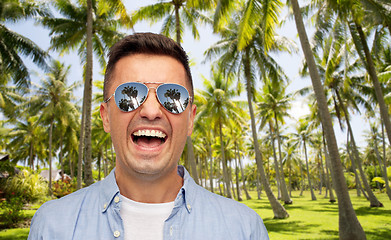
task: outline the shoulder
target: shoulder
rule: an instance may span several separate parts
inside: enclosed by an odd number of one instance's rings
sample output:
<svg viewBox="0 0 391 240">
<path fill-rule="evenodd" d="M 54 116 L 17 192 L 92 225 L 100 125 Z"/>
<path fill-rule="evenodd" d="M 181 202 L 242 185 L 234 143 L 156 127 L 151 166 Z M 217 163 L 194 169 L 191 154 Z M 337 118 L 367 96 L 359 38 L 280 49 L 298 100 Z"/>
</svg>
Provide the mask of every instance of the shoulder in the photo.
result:
<svg viewBox="0 0 391 240">
<path fill-rule="evenodd" d="M 246 217 L 246 218 L 250 217 L 252 220 L 260 218 L 260 217 L 255 211 L 244 204 L 236 201 L 211 192 L 207 190 L 200 186 L 197 186 L 197 197 L 199 197 L 201 201 L 207 201 L 210 208 L 214 208 L 216 212 L 217 211 L 223 212 L 225 216 L 229 217 L 230 216 L 237 218 L 238 214 Z"/>
<path fill-rule="evenodd" d="M 89 208 L 95 205 L 91 200 L 98 199 L 99 194 L 97 188 L 100 184 L 100 181 L 90 186 L 79 190 L 61 198 L 49 201 L 43 204 L 35 213 L 31 223 L 30 230 L 29 239 L 41 239 L 42 236 L 52 236 L 53 229 L 59 230 L 60 225 L 64 226 L 64 223 L 66 223 L 68 229 L 63 229 L 65 232 L 71 229 L 73 223 L 75 223 L 78 216 L 80 212 L 85 208 Z"/>
<path fill-rule="evenodd" d="M 200 186 L 196 188 L 197 195 L 196 200 L 197 209 L 208 218 L 216 219 L 216 224 L 221 225 L 214 227 L 218 228 L 221 226 L 223 231 L 230 232 L 230 236 L 240 236 L 245 238 L 243 239 L 268 239 L 267 231 L 262 219 L 255 211 L 244 204 L 228 198 L 218 195 L 207 190 Z"/>
<path fill-rule="evenodd" d="M 98 196 L 99 192 L 97 188 L 100 184 L 100 181 L 90 186 L 83 188 L 72 193 L 59 199 L 52 200 L 45 203 L 37 210 L 36 215 L 57 215 L 61 213 L 63 216 L 73 212 L 74 208 L 79 208 L 83 203 L 87 197 L 91 197 Z"/>
</svg>

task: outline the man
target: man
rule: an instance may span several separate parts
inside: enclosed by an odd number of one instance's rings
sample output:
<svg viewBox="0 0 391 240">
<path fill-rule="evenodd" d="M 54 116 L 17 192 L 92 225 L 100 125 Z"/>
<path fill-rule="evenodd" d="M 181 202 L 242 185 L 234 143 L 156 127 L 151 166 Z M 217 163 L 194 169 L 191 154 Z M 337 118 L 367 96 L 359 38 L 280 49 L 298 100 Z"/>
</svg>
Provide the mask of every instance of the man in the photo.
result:
<svg viewBox="0 0 391 240">
<path fill-rule="evenodd" d="M 36 213 L 32 221 L 29 239 L 182 239 L 222 239 L 227 240 L 268 239 L 267 231 L 259 215 L 244 205 L 209 192 L 196 184 L 183 166 L 177 166 L 187 138 L 192 133 L 196 107 L 193 103 L 193 85 L 187 55 L 179 45 L 172 40 L 161 35 L 149 33 L 138 33 L 126 37 L 111 48 L 104 83 L 104 103 L 101 104 L 100 111 L 105 131 L 110 133 L 116 154 L 116 168 L 103 180 L 60 199 L 46 203 Z"/>
</svg>

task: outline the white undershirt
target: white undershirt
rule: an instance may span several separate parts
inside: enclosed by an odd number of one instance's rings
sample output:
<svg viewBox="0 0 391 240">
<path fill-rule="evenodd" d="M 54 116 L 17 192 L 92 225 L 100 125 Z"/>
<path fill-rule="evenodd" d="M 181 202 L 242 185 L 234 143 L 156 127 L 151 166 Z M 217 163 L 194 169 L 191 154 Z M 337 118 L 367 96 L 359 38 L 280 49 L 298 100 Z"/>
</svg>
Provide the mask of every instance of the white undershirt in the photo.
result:
<svg viewBox="0 0 391 240">
<path fill-rule="evenodd" d="M 174 202 L 162 203 L 155 204 L 136 202 L 121 195 L 122 203 L 121 202 L 120 214 L 123 221 L 124 227 L 124 239 L 127 240 L 135 239 L 140 240 L 163 240 L 164 223 L 171 213 L 174 206 Z"/>
</svg>

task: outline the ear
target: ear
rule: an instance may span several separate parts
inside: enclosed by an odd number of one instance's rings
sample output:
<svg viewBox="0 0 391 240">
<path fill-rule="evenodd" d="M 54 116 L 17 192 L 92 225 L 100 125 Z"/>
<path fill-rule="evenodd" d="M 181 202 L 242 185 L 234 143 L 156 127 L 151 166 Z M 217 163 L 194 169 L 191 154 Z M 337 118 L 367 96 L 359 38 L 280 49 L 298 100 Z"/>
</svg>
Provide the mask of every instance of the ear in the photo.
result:
<svg viewBox="0 0 391 240">
<path fill-rule="evenodd" d="M 194 125 L 194 121 L 196 113 L 196 105 L 194 104 L 192 104 L 191 107 L 189 119 L 188 133 L 186 134 L 189 136 L 191 136 L 193 129 Z"/>
<path fill-rule="evenodd" d="M 107 133 L 111 132 L 110 131 L 110 127 L 109 114 L 108 107 L 107 103 L 101 103 L 100 108 L 100 113 L 103 124 L 104 130 Z"/>
</svg>

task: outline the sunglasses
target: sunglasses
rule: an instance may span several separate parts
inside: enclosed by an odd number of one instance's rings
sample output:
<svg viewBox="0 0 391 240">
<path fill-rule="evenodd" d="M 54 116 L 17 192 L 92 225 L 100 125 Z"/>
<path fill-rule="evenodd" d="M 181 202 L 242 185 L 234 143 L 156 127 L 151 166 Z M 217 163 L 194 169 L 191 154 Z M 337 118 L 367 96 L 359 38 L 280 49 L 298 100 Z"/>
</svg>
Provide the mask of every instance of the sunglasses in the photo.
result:
<svg viewBox="0 0 391 240">
<path fill-rule="evenodd" d="M 158 102 L 169 112 L 175 114 L 179 114 L 185 111 L 187 106 L 191 100 L 188 90 L 184 87 L 180 85 L 171 83 L 145 82 L 147 84 L 159 84 L 159 87 L 149 87 L 143 83 L 135 82 L 127 82 L 129 83 L 124 83 L 118 86 L 115 91 L 108 99 L 103 102 L 108 103 L 112 97 L 114 97 L 115 103 L 120 110 L 124 112 L 130 112 L 135 110 L 141 106 L 145 101 L 148 97 L 149 89 L 155 89 Z"/>
</svg>

